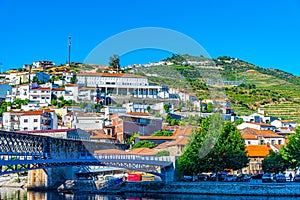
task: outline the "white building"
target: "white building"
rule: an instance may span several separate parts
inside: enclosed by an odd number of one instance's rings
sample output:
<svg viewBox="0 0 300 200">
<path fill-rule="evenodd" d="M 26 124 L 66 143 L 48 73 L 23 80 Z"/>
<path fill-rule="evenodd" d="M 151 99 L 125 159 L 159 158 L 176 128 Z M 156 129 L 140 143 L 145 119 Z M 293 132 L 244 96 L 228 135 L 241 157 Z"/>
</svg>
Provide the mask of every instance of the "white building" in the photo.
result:
<svg viewBox="0 0 300 200">
<path fill-rule="evenodd" d="M 270 130 L 274 132 L 275 132 L 275 126 L 263 123 L 247 122 L 245 122 L 237 126 L 237 127 L 240 131 L 241 129 L 250 128 L 258 130 Z"/>
<path fill-rule="evenodd" d="M 103 118 L 104 120 L 104 116 L 102 114 L 94 113 L 85 113 L 80 112 L 64 116 L 63 120 L 66 125 L 71 127 L 72 128 L 79 128 L 83 130 L 90 130 L 103 129 L 104 123 Z"/>
<path fill-rule="evenodd" d="M 38 111 L 34 111 L 12 112 L 4 112 L 3 115 L 3 130 L 10 131 L 23 131 L 42 130 L 46 130 L 57 129 L 58 123 L 58 121 L 56 113 L 52 110 L 36 110 Z"/>
<path fill-rule="evenodd" d="M 42 104 L 46 103 L 51 104 L 51 88 L 47 88 L 42 87 L 38 88 L 35 88 L 30 90 L 29 93 L 29 100 L 32 101 L 38 101 Z"/>
<path fill-rule="evenodd" d="M 104 94 L 128 95 L 131 95 L 140 98 L 157 98 L 158 91 L 160 91 L 162 87 L 160 86 L 152 85 L 148 83 L 148 78 L 140 76 L 131 74 L 122 74 L 112 73 L 114 74 L 106 73 L 79 73 L 77 76 L 78 84 L 84 85 L 86 87 L 96 88 L 98 86 Z"/>
<path fill-rule="evenodd" d="M 78 84 L 66 84 L 65 87 L 65 91 L 70 94 L 73 94 L 71 95 L 75 98 L 71 99 L 74 100 L 76 102 L 78 101 L 77 96 L 78 98 Z"/>
<path fill-rule="evenodd" d="M 53 66 L 56 64 L 54 62 L 50 61 L 35 61 L 34 63 L 33 61 L 32 68 L 37 68 L 44 67 Z"/>
<path fill-rule="evenodd" d="M 275 126 L 277 128 L 295 128 L 297 124 L 296 123 L 295 121 L 291 120 L 274 120 L 272 123 L 271 121 L 271 125 Z"/>
<path fill-rule="evenodd" d="M 5 101 L 8 102 L 12 102 L 17 98 L 19 98 L 23 100 L 28 99 L 29 99 L 29 85 L 27 84 L 23 84 L 25 85 L 19 85 L 12 88 L 12 92 L 11 93 L 7 92 L 6 99 Z"/>
<path fill-rule="evenodd" d="M 285 140 L 284 136 L 280 135 L 277 134 L 270 130 L 260 130 L 249 128 L 241 129 L 242 137 L 245 141 L 245 145 L 266 145 L 264 144 L 272 145 L 283 145 L 285 144 Z"/>
</svg>

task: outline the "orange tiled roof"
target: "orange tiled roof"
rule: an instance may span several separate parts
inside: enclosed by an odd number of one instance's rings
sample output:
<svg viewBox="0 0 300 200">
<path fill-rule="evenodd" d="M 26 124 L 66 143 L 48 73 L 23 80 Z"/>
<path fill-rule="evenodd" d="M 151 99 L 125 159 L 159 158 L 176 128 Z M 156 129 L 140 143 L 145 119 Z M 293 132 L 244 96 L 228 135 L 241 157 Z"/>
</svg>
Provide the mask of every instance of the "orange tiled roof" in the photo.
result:
<svg viewBox="0 0 300 200">
<path fill-rule="evenodd" d="M 112 155 L 110 154 L 118 155 L 131 154 L 127 152 L 122 150 L 114 149 L 106 149 L 104 150 L 95 150 L 94 153 L 97 154 L 105 154 Z"/>
<path fill-rule="evenodd" d="M 155 149 L 162 149 L 172 146 L 184 146 L 188 143 L 189 139 L 190 138 L 183 137 L 185 138 L 179 138 L 174 141 L 170 142 L 165 142 L 157 146 Z"/>
<path fill-rule="evenodd" d="M 45 112 L 55 112 L 53 110 L 45 109 L 47 110 L 42 111 L 44 110 L 29 111 L 24 112 L 23 115 L 27 115 L 25 116 L 30 115 L 40 115 L 44 113 Z"/>
<path fill-rule="evenodd" d="M 47 87 L 41 88 L 43 87 L 39 88 L 34 88 L 30 90 L 51 90 L 51 88 Z"/>
<path fill-rule="evenodd" d="M 66 89 L 64 88 L 54 88 L 51 90 L 60 91 L 64 91 Z"/>
<path fill-rule="evenodd" d="M 145 78 L 145 77 L 137 75 L 132 74 L 118 73 L 90 73 L 86 72 L 88 73 L 79 73 L 78 76 L 94 76 L 109 77 L 136 77 Z"/>
<path fill-rule="evenodd" d="M 135 148 L 137 149 L 133 149 L 130 151 L 128 152 L 131 154 L 147 155 L 156 155 L 157 153 L 158 152 L 154 149 L 144 148 Z"/>
<path fill-rule="evenodd" d="M 284 136 L 279 135 L 274 132 L 270 130 L 259 130 L 251 128 L 246 128 L 241 130 L 243 136 L 244 134 L 253 135 L 265 137 L 268 137 L 283 138 Z"/>
<path fill-rule="evenodd" d="M 295 123 L 295 121 L 291 120 L 279 120 L 280 122 L 285 123 L 289 123 L 290 122 Z"/>
<path fill-rule="evenodd" d="M 127 114 L 131 115 L 140 116 L 150 116 L 150 114 L 149 113 L 137 112 L 130 112 Z"/>
<path fill-rule="evenodd" d="M 174 136 L 138 136 L 139 139 L 144 140 L 173 140 L 177 138 Z"/>
<path fill-rule="evenodd" d="M 64 86 L 69 87 L 77 87 L 79 85 L 77 84 L 67 84 Z"/>
<path fill-rule="evenodd" d="M 253 135 L 254 134 L 244 133 L 246 134 L 242 134 L 242 138 L 246 140 L 257 140 L 258 139 L 257 136 Z"/>
<path fill-rule="evenodd" d="M 269 151 L 272 150 L 269 146 L 265 145 L 248 145 L 250 146 L 246 146 L 246 151 L 248 156 L 251 157 L 265 157 L 269 155 Z"/>
</svg>

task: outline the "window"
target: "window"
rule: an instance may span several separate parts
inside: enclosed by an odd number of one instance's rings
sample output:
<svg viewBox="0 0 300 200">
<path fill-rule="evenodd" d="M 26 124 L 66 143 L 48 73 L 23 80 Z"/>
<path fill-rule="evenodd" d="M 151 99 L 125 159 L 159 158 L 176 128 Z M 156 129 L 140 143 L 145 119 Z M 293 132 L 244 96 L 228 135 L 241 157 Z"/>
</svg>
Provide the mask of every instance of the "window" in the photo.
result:
<svg viewBox="0 0 300 200">
<path fill-rule="evenodd" d="M 39 127 L 34 127 L 34 130 L 37 130 L 38 128 Z"/>
<path fill-rule="evenodd" d="M 260 140 L 260 144 L 263 145 L 264 145 L 264 140 Z"/>
<path fill-rule="evenodd" d="M 28 119 L 24 119 L 24 123 L 28 123 Z"/>
<path fill-rule="evenodd" d="M 28 127 L 24 127 L 24 131 L 27 131 L 28 129 Z"/>
<path fill-rule="evenodd" d="M 281 145 L 282 143 L 282 141 L 280 140 L 278 140 L 278 145 Z"/>
<path fill-rule="evenodd" d="M 34 119 L 34 122 L 38 122 L 38 119 Z"/>
<path fill-rule="evenodd" d="M 271 140 L 271 144 L 274 145 L 275 144 L 275 140 Z"/>
<path fill-rule="evenodd" d="M 248 141 L 249 146 L 251 143 L 251 141 Z"/>
</svg>

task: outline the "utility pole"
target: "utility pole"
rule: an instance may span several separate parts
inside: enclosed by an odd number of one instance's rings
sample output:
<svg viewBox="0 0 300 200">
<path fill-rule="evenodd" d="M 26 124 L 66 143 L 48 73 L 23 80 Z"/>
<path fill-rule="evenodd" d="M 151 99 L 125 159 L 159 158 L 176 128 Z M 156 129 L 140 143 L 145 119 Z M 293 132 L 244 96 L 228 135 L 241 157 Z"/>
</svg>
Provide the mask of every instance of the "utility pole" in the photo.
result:
<svg viewBox="0 0 300 200">
<path fill-rule="evenodd" d="M 70 62 L 71 48 L 71 36 L 68 36 L 68 66 L 70 66 Z"/>
</svg>

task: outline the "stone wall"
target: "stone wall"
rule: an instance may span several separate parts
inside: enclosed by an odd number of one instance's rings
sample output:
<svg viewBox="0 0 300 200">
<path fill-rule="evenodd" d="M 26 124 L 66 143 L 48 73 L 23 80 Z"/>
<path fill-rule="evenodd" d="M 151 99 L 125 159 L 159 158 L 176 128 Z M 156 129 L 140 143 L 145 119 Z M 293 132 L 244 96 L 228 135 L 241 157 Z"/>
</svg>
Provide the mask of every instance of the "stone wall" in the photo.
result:
<svg viewBox="0 0 300 200">
<path fill-rule="evenodd" d="M 122 186 L 115 188 L 116 191 L 123 193 L 129 192 L 132 193 L 140 192 L 141 193 L 167 193 L 190 194 L 203 194 L 226 195 L 246 195 L 253 196 L 257 195 L 276 196 L 300 196 L 300 184 L 289 184 L 267 183 L 235 183 L 197 182 L 173 182 L 169 183 L 159 182 L 147 182 L 135 183 L 127 182 Z"/>
</svg>

